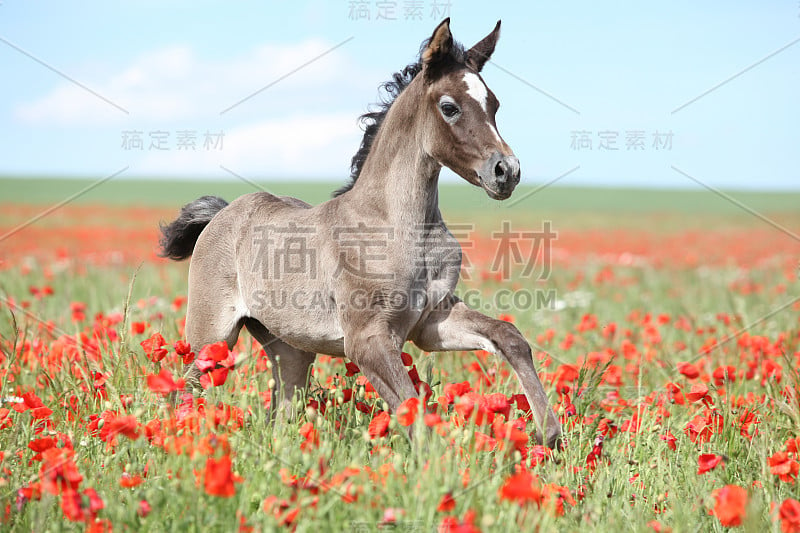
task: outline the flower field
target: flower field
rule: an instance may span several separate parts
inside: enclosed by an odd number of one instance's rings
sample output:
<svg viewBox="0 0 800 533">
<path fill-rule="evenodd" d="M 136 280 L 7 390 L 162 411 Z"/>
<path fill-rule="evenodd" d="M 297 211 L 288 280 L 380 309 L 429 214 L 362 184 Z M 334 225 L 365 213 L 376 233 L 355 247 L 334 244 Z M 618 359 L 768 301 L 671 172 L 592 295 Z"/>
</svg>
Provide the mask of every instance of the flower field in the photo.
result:
<svg viewBox="0 0 800 533">
<path fill-rule="evenodd" d="M 749 214 L 703 216 L 697 225 L 680 215 L 640 213 L 634 216 L 547 214 L 558 234 L 548 251 L 546 276 L 526 277 L 520 262 L 506 276 L 497 273 L 499 217 L 483 217 L 463 244 L 468 268 L 462 286 L 487 313 L 515 323 L 532 344 L 535 363 L 565 429 L 564 449 L 553 452 L 534 443 L 528 406 L 510 367 L 486 352 L 424 353 L 409 343 L 402 358 L 421 395 L 390 414 L 355 364 L 322 355 L 316 361 L 307 398 L 298 398 L 299 419 L 272 424 L 269 419 L 271 367 L 259 346 L 244 332 L 231 353 L 224 345 L 190 346 L 183 341 L 187 266 L 156 258 L 157 222 L 171 218 L 180 206 L 151 208 L 68 205 L 20 229 L 18 225 L 42 212 L 42 205 L 4 204 L 0 212 L 0 530 L 19 531 L 578 531 L 800 531 L 800 293 L 797 286 L 800 243 L 788 228 L 800 228 L 798 213 L 768 214 L 779 228 Z M 175 407 L 167 397 L 181 388 L 182 365 L 195 359 L 223 367 L 204 375 L 205 397 L 182 396 Z M 505 289 L 550 295 L 546 305 L 492 298 Z M 539 215 L 513 214 L 515 227 L 540 228 Z M 243 366 L 230 372 L 225 363 L 243 357 Z M 468 221 L 469 213 L 456 211 L 454 218 Z"/>
</svg>

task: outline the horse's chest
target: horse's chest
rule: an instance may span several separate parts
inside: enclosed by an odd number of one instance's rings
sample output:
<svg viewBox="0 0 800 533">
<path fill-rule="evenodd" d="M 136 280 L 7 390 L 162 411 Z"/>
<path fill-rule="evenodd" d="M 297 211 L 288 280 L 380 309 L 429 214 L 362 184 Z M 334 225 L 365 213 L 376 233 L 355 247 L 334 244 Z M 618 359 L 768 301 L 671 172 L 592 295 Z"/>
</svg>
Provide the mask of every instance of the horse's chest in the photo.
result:
<svg viewBox="0 0 800 533">
<path fill-rule="evenodd" d="M 425 239 L 421 257 L 418 262 L 420 263 L 417 276 L 423 282 L 428 306 L 433 307 L 454 290 L 459 278 L 462 260 L 462 251 L 458 241 L 443 227 L 442 230 Z"/>
</svg>

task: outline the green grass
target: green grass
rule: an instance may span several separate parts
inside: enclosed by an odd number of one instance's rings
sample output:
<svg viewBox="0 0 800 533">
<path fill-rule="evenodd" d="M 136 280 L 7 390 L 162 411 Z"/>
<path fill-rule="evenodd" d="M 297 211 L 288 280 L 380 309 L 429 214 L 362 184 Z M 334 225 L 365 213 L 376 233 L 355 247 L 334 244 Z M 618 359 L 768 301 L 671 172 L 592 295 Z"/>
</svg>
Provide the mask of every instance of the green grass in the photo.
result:
<svg viewBox="0 0 800 533">
<path fill-rule="evenodd" d="M 172 409 L 146 387 L 146 376 L 159 370 L 138 344 L 156 330 L 170 342 L 180 339 L 178 326 L 185 309 L 172 309 L 171 299 L 186 292 L 185 266 L 144 264 L 139 271 L 129 266 L 94 266 L 77 261 L 72 267 L 17 269 L 2 272 L 2 297 L 31 303 L 26 311 L 13 311 L 1 305 L 0 340 L 3 370 L 15 378 L 0 383 L 0 397 L 32 389 L 52 411 L 52 427 L 37 435 L 29 412 L 11 413 L 12 427 L 0 430 L 0 450 L 4 451 L 0 508 L 11 507 L 0 528 L 9 531 L 82 531 L 83 524 L 65 520 L 58 496 L 46 494 L 17 508 L 17 490 L 38 479 L 40 466 L 27 444 L 44 435 L 69 437 L 75 449 L 75 465 L 83 477 L 79 490 L 94 488 L 106 505 L 97 513 L 117 530 L 190 531 L 232 531 L 241 520 L 261 531 L 278 530 L 284 513 L 298 508 L 297 531 L 377 530 L 391 508 L 401 527 L 434 530 L 447 515 L 461 520 L 471 512 L 482 531 L 650 531 L 647 524 L 655 519 L 679 532 L 724 530 L 708 510 L 714 507 L 713 490 L 731 483 L 745 488 L 750 495 L 744 531 L 778 531 L 770 506 L 800 496 L 796 485 L 777 480 L 766 462 L 791 437 L 800 435 L 800 411 L 796 402 L 780 394 L 793 388 L 797 378 L 794 360 L 800 328 L 792 309 L 758 321 L 790 298 L 773 290 L 780 279 L 775 269 L 752 270 L 748 275 L 764 284 L 763 292 L 744 294 L 730 289 L 731 271 L 670 271 L 614 266 L 615 281 L 595 284 L 593 275 L 606 265 L 598 262 L 555 270 L 545 284 L 562 296 L 579 291 L 593 294 L 584 308 L 508 310 L 525 336 L 551 353 L 551 366 L 545 369 L 541 352 L 537 357 L 539 369 L 553 373 L 561 363 L 574 364 L 591 354 L 613 349 L 621 383 L 602 383 L 591 370 L 569 384 L 583 394 L 570 394 L 579 416 L 568 419 L 565 449 L 553 459 L 530 468 L 542 483 L 565 487 L 578 502 L 564 505 L 564 516 L 557 516 L 553 505 L 518 504 L 499 498 L 499 491 L 521 459 L 518 452 L 476 450 L 479 433 L 492 435 L 491 426 L 446 424 L 443 436 L 416 425 L 412 443 L 393 417 L 388 436 L 371 440 L 366 433 L 372 417 L 355 409 L 352 402 L 336 405 L 344 387 L 362 390 L 350 377 L 331 388 L 327 379 L 345 374 L 341 361 L 320 360 L 312 380 L 312 398 L 332 402 L 324 416 L 303 410 L 297 423 L 271 424 L 262 403 L 272 374 L 252 360 L 207 396 L 207 403 L 221 402 L 242 410 L 244 426 L 216 425 L 202 417 L 193 425 L 164 430 L 170 442 L 182 442 L 182 454 L 162 444 L 119 436 L 111 446 L 87 428 L 90 419 L 112 411 L 134 415 L 140 424 L 168 422 Z M 693 443 L 684 431 L 691 418 L 705 411 L 700 404 L 664 401 L 665 383 L 676 382 L 687 392 L 695 382 L 677 373 L 676 362 L 694 359 L 709 336 L 734 335 L 745 324 L 757 324 L 747 332 L 775 343 L 782 334 L 784 355 L 754 356 L 735 340 L 717 348 L 700 363 L 706 374 L 725 363 L 745 372 L 749 361 L 773 360 L 783 367 L 782 381 L 758 375 L 727 384 L 725 394 L 710 393 L 726 424 L 705 443 Z M 422 378 L 434 387 L 434 400 L 442 394 L 444 383 L 478 382 L 469 364 L 478 361 L 497 381 L 481 393 L 518 394 L 519 386 L 506 365 L 495 358 L 484 360 L 470 352 L 428 355 L 409 345 Z M 90 333 L 109 316 L 126 311 L 129 283 L 133 283 L 126 322 L 105 326 L 118 335 L 95 354 L 53 355 L 55 338 Z M 211 496 L 202 489 L 207 458 L 224 456 L 229 445 L 235 473 L 243 477 L 231 499 Z M 586 460 L 603 417 L 621 430 L 605 440 L 602 458 L 593 474 L 586 469 Z M 757 432 L 751 441 L 740 434 L 736 422 L 746 408 L 757 412 Z M 696 472 L 700 452 L 725 456 L 724 466 L 701 476 Z M 311 421 L 319 434 L 319 445 L 303 452 L 300 426 Z M 489 300 L 499 289 L 525 280 L 496 281 L 471 281 Z M 143 475 L 144 483 L 131 489 L 118 485 L 123 473 Z M 106 399 L 99 396 L 93 383 L 95 370 L 107 374 Z M 278 515 L 263 508 L 268 496 L 287 503 L 287 511 Z M 86 320 L 72 321 L 69 302 L 85 302 Z M 55 295 L 35 300 L 28 287 L 52 286 Z M 453 511 L 437 511 L 439 500 L 449 491 L 456 501 Z M 285 476 L 303 477 L 310 471 L 310 486 L 291 488 Z M 669 316 L 668 323 L 648 326 L 643 313 Z M 580 331 L 586 313 L 598 317 L 598 327 Z M 145 335 L 131 335 L 130 322 L 148 322 Z M 237 351 L 252 354 L 252 341 L 244 334 Z M 343 484 L 332 481 L 350 467 L 358 471 Z M 669 431 L 676 437 L 676 451 L 670 450 L 662 438 Z M 153 509 L 146 518 L 136 514 L 143 499 Z M 639 357 L 622 355 L 627 342 L 636 346 Z M 728 327 L 720 321 L 719 313 L 740 317 Z M 639 431 L 622 431 L 636 416 L 641 423 Z M 78 417 L 70 420 L 68 406 L 74 396 Z M 555 333 L 552 341 L 536 340 L 549 328 Z M 751 393 L 768 400 L 737 403 Z M 607 338 L 604 327 L 616 323 L 618 333 Z M 576 341 L 566 349 L 559 344 L 570 334 Z M 679 317 L 688 319 L 689 331 L 675 325 Z M 178 366 L 168 359 L 162 364 L 178 374 Z M 439 411 L 446 420 L 455 418 L 452 410 Z M 124 409 L 120 398 L 131 401 Z"/>
<path fill-rule="evenodd" d="M 537 487 L 562 486 L 576 502 L 563 501 L 563 516 L 557 516 L 555 501 L 520 504 L 499 497 L 502 487 L 523 461 L 511 443 L 483 450 L 476 443 L 495 432 L 491 426 L 459 421 L 453 406 L 437 409 L 445 421 L 440 434 L 416 423 L 411 442 L 393 415 L 387 435 L 370 439 L 368 430 L 372 417 L 343 400 L 345 388 L 371 406 L 381 407 L 345 369 L 342 360 L 317 359 L 308 398 L 329 406 L 324 414 L 297 403 L 298 421 L 272 424 L 263 405 L 273 376 L 250 337 L 242 333 L 236 352 L 253 356 L 222 385 L 207 392 L 207 407 L 219 402 L 241 413 L 241 426 L 198 415 L 176 425 L 171 405 L 147 388 L 147 377 L 165 368 L 177 376 L 182 372 L 173 351 L 159 364 L 147 359 L 140 342 L 159 331 L 169 344 L 179 339 L 186 306 L 173 307 L 175 297 L 187 295 L 186 263 L 96 264 L 93 256 L 70 255 L 49 262 L 23 261 L 0 270 L 0 407 L 12 408 L 9 397 L 33 390 L 51 412 L 49 426 L 34 420 L 30 411 L 0 413 L 0 531 L 83 531 L 86 524 L 65 518 L 62 493 L 26 501 L 18 490 L 40 480 L 41 465 L 30 443 L 51 436 L 63 447 L 71 442 L 81 490 L 94 489 L 105 504 L 96 514 L 119 531 L 233 531 L 241 522 L 260 531 L 280 530 L 287 513 L 297 510 L 296 531 L 378 530 L 390 514 L 397 516 L 397 530 L 436 530 L 448 516 L 459 522 L 474 514 L 474 525 L 484 531 L 648 531 L 654 519 L 676 532 L 726 530 L 712 514 L 715 489 L 735 484 L 748 492 L 742 531 L 780 531 L 776 508 L 789 498 L 800 499 L 798 484 L 779 480 L 767 461 L 793 437 L 800 437 L 800 404 L 797 399 L 800 346 L 795 259 L 776 244 L 773 254 L 756 263 L 722 267 L 657 268 L 648 263 L 629 267 L 601 257 L 555 264 L 550 277 L 539 282 L 517 278 L 499 282 L 476 274 L 457 291 L 481 295 L 471 302 L 491 316 L 509 315 L 534 348 L 535 361 L 551 398 L 565 421 L 565 448 L 548 461 L 526 467 L 538 478 Z M 622 227 L 655 234 L 667 228 L 751 227 L 765 222 L 709 192 L 548 188 L 507 209 L 469 186 L 443 185 L 441 194 L 445 213 L 457 220 L 477 220 L 496 229 L 501 218 L 537 220 L 551 216 L 556 227 Z M 477 391 L 476 402 L 493 393 L 516 395 L 521 389 L 506 363 L 471 351 L 429 355 L 408 344 L 421 378 L 432 386 L 434 403 L 447 384 L 467 381 Z M 143 205 L 172 209 L 204 193 L 230 198 L 253 190 L 243 183 L 112 181 L 74 200 L 83 204 Z M 1 201 L 51 206 L 87 186 L 89 180 L 0 180 Z M 694 417 L 712 412 L 682 395 L 704 383 L 724 424 L 704 442 L 694 442 L 687 430 Z M 242 477 L 231 498 L 210 495 L 203 489 L 207 460 L 231 456 L 234 473 Z M 797 194 L 735 193 L 740 202 L 796 224 Z M 552 290 L 565 307 L 502 306 L 495 296 L 506 289 Z M 95 429 L 112 421 L 112 413 L 135 416 L 140 437 L 106 442 Z M 335 184 L 281 183 L 264 188 L 315 202 L 325 199 Z M 606 436 L 600 461 L 592 473 L 586 463 L 602 422 L 619 430 Z M 580 367 L 578 378 L 564 381 L 570 395 L 559 400 L 555 383 L 562 364 Z M 724 465 L 699 475 L 698 457 L 710 453 L 724 457 Z M 723 364 L 735 367 L 737 380 L 717 385 L 712 373 Z M 309 422 L 319 434 L 319 444 L 304 450 L 301 430 Z M 678 363 L 695 360 L 703 375 L 689 379 L 678 371 Z M 143 483 L 130 489 L 119 486 L 124 473 L 143 476 Z M 750 411 L 757 417 L 748 437 L 741 433 L 740 419 Z M 700 254 L 689 239 L 673 245 L 675 252 Z M 455 500 L 454 510 L 438 510 L 439 501 L 449 492 Z M 669 399 L 667 383 L 680 385 L 682 402 Z M 147 424 L 166 436 L 165 441 L 145 437 Z M 36 224 L 70 224 L 55 214 Z M 610 355 L 609 368 L 585 364 Z M 72 316 L 74 304 L 85 304 L 84 318 Z M 131 333 L 133 322 L 147 324 L 145 334 Z M 54 294 L 37 298 L 33 293 L 48 285 Z M 492 378 L 493 384 L 481 387 L 480 369 Z M 147 517 L 138 513 L 142 500 L 152 508 Z M 289 482 L 311 473 L 305 485 Z M 533 441 L 525 444 L 526 453 L 536 454 Z M 522 427 L 530 434 L 533 424 L 522 419 Z M 663 438 L 674 434 L 674 451 Z M 578 415 L 566 416 L 570 401 Z M 720 343 L 702 353 L 712 338 Z M 106 224 L 138 224 L 137 219 Z"/>
<path fill-rule="evenodd" d="M 550 186 L 534 192 L 541 184 L 520 185 L 510 200 L 502 203 L 489 199 L 484 192 L 466 184 L 445 183 L 440 185 L 440 201 L 444 211 L 463 211 L 490 210 L 494 213 L 536 211 L 587 211 L 639 213 L 644 212 L 734 214 L 742 211 L 739 206 L 707 190 L 675 190 Z M 229 200 L 257 190 L 253 185 L 233 180 L 228 181 L 149 179 L 126 179 L 116 178 L 92 188 L 74 199 L 76 204 L 94 204 L 164 206 L 179 206 L 205 194 L 217 195 Z M 19 178 L 0 178 L 0 201 L 10 203 L 53 204 L 78 193 L 97 182 L 89 179 Z M 774 192 L 730 191 L 726 193 L 754 210 L 772 213 L 788 212 L 795 213 L 800 202 L 800 192 Z M 340 183 L 299 181 L 268 182 L 256 181 L 260 187 L 275 194 L 295 196 L 314 205 L 327 200 Z"/>
<path fill-rule="evenodd" d="M 508 220 L 525 227 L 539 226 L 542 220 L 550 220 L 560 229 L 630 228 L 635 229 L 647 228 L 658 232 L 736 227 L 765 223 L 763 217 L 794 229 L 800 223 L 800 192 L 774 192 L 730 191 L 726 193 L 733 201 L 706 190 L 668 190 L 572 187 L 556 185 L 538 189 L 539 185 L 520 185 L 510 200 L 501 203 L 491 199 L 482 191 L 465 183 L 445 183 L 440 185 L 440 207 L 446 220 L 451 223 L 470 223 L 479 228 L 498 229 L 498 220 Z M 238 196 L 259 190 L 255 186 L 238 181 L 131 179 L 114 179 L 99 185 L 88 179 L 16 178 L 0 178 L 0 203 L 17 203 L 50 207 L 65 202 L 70 205 L 140 206 L 175 210 L 202 195 L 218 195 L 230 201 Z M 274 194 L 294 196 L 313 204 L 324 202 L 340 184 L 329 182 L 287 181 L 283 182 L 259 182 L 258 186 Z M 0 224 L 12 226 L 21 222 L 0 214 Z"/>
</svg>

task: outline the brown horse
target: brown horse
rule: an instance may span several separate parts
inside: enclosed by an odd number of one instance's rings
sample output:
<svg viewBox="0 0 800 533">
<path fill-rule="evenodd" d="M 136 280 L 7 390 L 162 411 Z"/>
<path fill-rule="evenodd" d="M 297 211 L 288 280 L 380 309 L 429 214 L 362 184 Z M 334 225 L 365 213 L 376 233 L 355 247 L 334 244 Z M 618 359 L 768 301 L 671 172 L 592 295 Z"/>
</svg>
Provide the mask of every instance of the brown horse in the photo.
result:
<svg viewBox="0 0 800 533">
<path fill-rule="evenodd" d="M 232 347 L 243 326 L 261 343 L 273 363 L 275 382 L 272 405 L 290 414 L 295 393 L 305 389 L 310 368 L 318 352 L 348 358 L 357 364 L 392 411 L 417 393 L 399 357 L 404 343 L 409 340 L 424 351 L 487 350 L 510 362 L 534 413 L 537 440 L 553 448 L 560 440 L 561 428 L 535 370 L 529 345 L 514 325 L 471 310 L 453 294 L 461 269 L 461 248 L 444 223 L 438 205 L 438 176 L 443 165 L 499 201 L 509 197 L 520 180 L 520 163 L 496 129 L 495 114 L 500 104 L 479 75 L 498 42 L 500 25 L 468 51 L 454 42 L 448 19 L 439 24 L 423 48 L 419 60 L 396 75 L 385 87 L 394 99 L 377 112 L 365 115 L 367 126 L 360 150 L 353 159 L 351 182 L 328 201 L 313 207 L 297 199 L 260 192 L 243 196 L 229 204 L 217 197 L 203 197 L 185 206 L 176 221 L 162 227 L 162 255 L 178 260 L 190 257 L 186 337 L 194 348 L 224 340 Z M 187 373 L 187 385 L 196 388 L 201 372 L 194 363 Z"/>
</svg>

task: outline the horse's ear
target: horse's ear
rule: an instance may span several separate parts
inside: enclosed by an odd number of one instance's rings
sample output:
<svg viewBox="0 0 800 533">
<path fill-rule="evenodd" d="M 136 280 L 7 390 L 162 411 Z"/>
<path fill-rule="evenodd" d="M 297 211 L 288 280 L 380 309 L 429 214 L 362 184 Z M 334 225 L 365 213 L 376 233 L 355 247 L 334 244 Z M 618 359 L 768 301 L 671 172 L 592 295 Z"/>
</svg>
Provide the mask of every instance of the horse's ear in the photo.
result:
<svg viewBox="0 0 800 533">
<path fill-rule="evenodd" d="M 485 64 L 490 58 L 494 50 L 500 35 L 500 31 L 501 21 L 498 21 L 493 31 L 487 36 L 470 49 L 467 53 L 467 65 L 478 72 L 480 72 Z"/>
<path fill-rule="evenodd" d="M 422 53 L 422 61 L 427 64 L 435 63 L 448 56 L 453 46 L 453 38 L 450 29 L 450 18 L 448 17 L 437 26 Z"/>
</svg>

